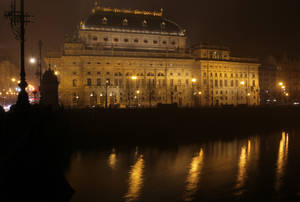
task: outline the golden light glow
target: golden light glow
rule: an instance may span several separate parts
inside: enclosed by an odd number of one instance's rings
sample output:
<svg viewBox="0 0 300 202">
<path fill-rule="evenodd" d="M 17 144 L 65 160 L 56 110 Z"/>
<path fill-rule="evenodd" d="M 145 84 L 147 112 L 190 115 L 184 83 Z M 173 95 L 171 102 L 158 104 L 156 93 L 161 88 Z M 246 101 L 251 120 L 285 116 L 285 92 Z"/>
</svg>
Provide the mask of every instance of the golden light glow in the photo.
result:
<svg viewBox="0 0 300 202">
<path fill-rule="evenodd" d="M 196 78 L 192 78 L 192 82 L 194 83 L 198 81 L 197 80 Z"/>
<path fill-rule="evenodd" d="M 241 85 L 245 85 L 245 81 L 241 81 L 240 83 Z"/>
<path fill-rule="evenodd" d="M 248 140 L 247 148 L 246 146 L 242 146 L 240 155 L 238 167 L 239 169 L 237 177 L 237 180 L 236 189 L 238 189 L 238 191 L 236 194 L 236 195 L 240 195 L 244 192 L 241 189 L 244 185 L 246 179 L 247 163 L 248 159 L 250 158 L 251 150 L 251 142 L 252 141 Z"/>
<path fill-rule="evenodd" d="M 187 183 L 183 197 L 184 201 L 192 201 L 193 199 L 193 195 L 197 192 L 198 188 L 199 179 L 200 179 L 201 172 L 203 165 L 203 160 L 204 156 L 203 153 L 203 149 L 201 149 L 198 155 L 193 158 L 191 163 L 189 173 L 186 181 Z"/>
<path fill-rule="evenodd" d="M 152 11 L 135 10 L 125 9 L 121 9 L 105 7 L 96 6 L 92 11 L 94 14 L 97 11 L 111 12 L 118 13 L 134 14 L 137 15 L 147 15 L 158 16 L 162 16 L 163 14 L 163 9 L 160 10 L 160 12 Z"/>
<path fill-rule="evenodd" d="M 12 82 L 16 82 L 16 79 L 14 78 L 11 79 Z"/>
<path fill-rule="evenodd" d="M 200 95 L 203 93 L 200 91 L 197 93 Z"/>
<path fill-rule="evenodd" d="M 287 133 L 283 132 L 282 131 L 282 136 L 280 141 L 278 153 L 277 166 L 276 181 L 275 186 L 276 190 L 279 190 L 281 185 L 281 179 L 283 175 L 285 166 L 286 166 L 288 155 L 288 146 L 289 138 Z"/>
<path fill-rule="evenodd" d="M 36 63 L 36 59 L 32 57 L 32 58 L 29 59 L 29 61 L 31 64 L 35 64 Z"/>
<path fill-rule="evenodd" d="M 56 76 L 59 75 L 59 71 L 55 71 L 54 73 Z"/>
<path fill-rule="evenodd" d="M 126 202 L 133 201 L 137 200 L 139 198 L 143 184 L 143 176 L 144 164 L 143 155 L 140 155 L 138 159 L 129 172 L 129 185 L 128 192 L 125 196 Z"/>
<path fill-rule="evenodd" d="M 17 83 L 20 84 L 20 80 L 19 79 Z"/>
<path fill-rule="evenodd" d="M 115 149 L 113 149 L 112 153 L 109 155 L 108 164 L 111 169 L 115 170 L 116 168 L 117 159 L 116 156 Z"/>
<path fill-rule="evenodd" d="M 248 93 L 247 96 L 250 96 L 252 94 Z"/>
<path fill-rule="evenodd" d="M 139 94 L 140 94 L 140 90 L 137 90 L 136 93 Z"/>
<path fill-rule="evenodd" d="M 289 96 L 289 93 L 286 93 L 285 96 Z"/>
<path fill-rule="evenodd" d="M 283 82 L 279 82 L 278 84 L 279 86 L 283 86 Z"/>
<path fill-rule="evenodd" d="M 136 76 L 132 76 L 131 78 L 132 80 L 136 80 L 138 78 Z"/>
<path fill-rule="evenodd" d="M 283 86 L 280 88 L 284 89 L 287 87 Z"/>
</svg>

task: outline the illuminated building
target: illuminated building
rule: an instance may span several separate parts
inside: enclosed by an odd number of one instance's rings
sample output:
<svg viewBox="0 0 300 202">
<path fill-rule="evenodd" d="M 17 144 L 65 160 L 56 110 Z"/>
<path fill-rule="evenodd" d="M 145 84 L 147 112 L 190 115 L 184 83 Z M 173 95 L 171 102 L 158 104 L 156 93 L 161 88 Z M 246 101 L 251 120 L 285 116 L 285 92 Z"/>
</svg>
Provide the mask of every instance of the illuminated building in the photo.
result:
<svg viewBox="0 0 300 202">
<path fill-rule="evenodd" d="M 77 33 L 72 37 L 67 37 L 64 44 L 63 53 L 48 54 L 47 63 L 56 71 L 60 81 L 59 91 L 60 101 L 64 106 L 78 107 L 95 106 L 106 106 L 118 104 L 122 107 L 134 105 L 139 106 L 155 106 L 159 103 L 177 103 L 179 107 L 220 105 L 231 104 L 244 104 L 255 105 L 259 104 L 259 97 L 258 62 L 254 59 L 231 57 L 229 48 L 202 44 L 188 49 L 186 42 L 187 38 L 185 29 L 165 17 L 162 10 L 155 12 L 136 10 L 107 8 L 95 4 L 91 15 L 85 20 L 81 22 Z"/>
</svg>

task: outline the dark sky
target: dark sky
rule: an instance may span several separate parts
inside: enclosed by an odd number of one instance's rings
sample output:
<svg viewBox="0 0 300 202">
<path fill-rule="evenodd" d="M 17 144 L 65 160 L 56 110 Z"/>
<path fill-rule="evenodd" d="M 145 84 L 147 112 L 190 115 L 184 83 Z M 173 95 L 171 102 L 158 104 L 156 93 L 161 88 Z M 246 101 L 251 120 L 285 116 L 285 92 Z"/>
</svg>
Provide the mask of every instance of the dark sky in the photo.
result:
<svg viewBox="0 0 300 202">
<path fill-rule="evenodd" d="M 259 57 L 270 54 L 278 54 L 285 52 L 297 56 L 300 52 L 300 14 L 298 4 L 298 0 L 186 0 L 182 1 L 174 0 L 102 0 L 101 4 L 107 6 L 121 8 L 134 8 L 150 10 L 164 8 L 165 16 L 187 29 L 189 44 L 194 44 L 201 41 L 221 42 L 230 46 L 233 50 L 234 55 L 243 56 L 252 56 Z M 27 56 L 37 54 L 37 48 L 38 40 L 41 39 L 45 42 L 45 50 L 58 50 L 62 47 L 64 35 L 72 33 L 81 20 L 90 13 L 94 0 L 25 0 L 26 5 L 26 10 L 36 17 L 34 19 L 35 23 L 27 26 Z M 10 56 L 17 64 L 18 58 L 16 52 L 19 46 L 11 34 L 8 21 L 4 17 L 0 17 L 0 56 Z M 4 11 L 10 9 L 10 0 L 0 0 L 0 14 L 3 15 Z"/>
</svg>

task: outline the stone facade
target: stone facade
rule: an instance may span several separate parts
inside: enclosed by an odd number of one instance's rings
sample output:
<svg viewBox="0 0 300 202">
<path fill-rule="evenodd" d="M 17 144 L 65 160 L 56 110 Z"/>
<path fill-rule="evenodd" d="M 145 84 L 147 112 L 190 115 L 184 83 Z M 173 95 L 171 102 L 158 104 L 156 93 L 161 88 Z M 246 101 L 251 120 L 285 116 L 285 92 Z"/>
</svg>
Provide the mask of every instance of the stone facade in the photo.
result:
<svg viewBox="0 0 300 202">
<path fill-rule="evenodd" d="M 180 107 L 221 105 L 232 104 L 244 104 L 255 105 L 259 104 L 259 80 L 258 69 L 259 65 L 255 59 L 239 58 L 232 57 L 228 48 L 203 44 L 190 48 L 186 47 L 186 38 L 185 30 L 175 23 L 163 17 L 163 12 L 151 12 L 145 11 L 113 9 L 96 6 L 93 10 L 93 14 L 85 21 L 81 23 L 80 28 L 75 36 L 66 40 L 62 54 L 49 54 L 47 61 L 51 67 L 55 69 L 60 82 L 59 90 L 60 102 L 66 106 L 77 107 L 119 105 L 123 107 L 135 105 L 142 107 L 155 106 L 159 103 L 177 103 Z"/>
</svg>

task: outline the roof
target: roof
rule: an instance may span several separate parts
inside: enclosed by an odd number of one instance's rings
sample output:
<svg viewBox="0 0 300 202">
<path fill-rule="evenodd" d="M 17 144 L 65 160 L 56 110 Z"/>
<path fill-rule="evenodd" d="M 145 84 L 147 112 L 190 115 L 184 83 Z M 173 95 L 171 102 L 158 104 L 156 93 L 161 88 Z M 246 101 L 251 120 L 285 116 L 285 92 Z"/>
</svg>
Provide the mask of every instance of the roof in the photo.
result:
<svg viewBox="0 0 300 202">
<path fill-rule="evenodd" d="M 185 32 L 179 25 L 174 22 L 163 17 L 163 9 L 159 12 L 143 11 L 138 10 L 120 9 L 115 9 L 103 7 L 98 7 L 93 8 L 93 13 L 83 22 L 81 28 L 85 29 L 94 28 L 111 28 L 124 29 L 134 31 L 142 31 L 163 32 L 176 33 L 181 34 Z"/>
</svg>

